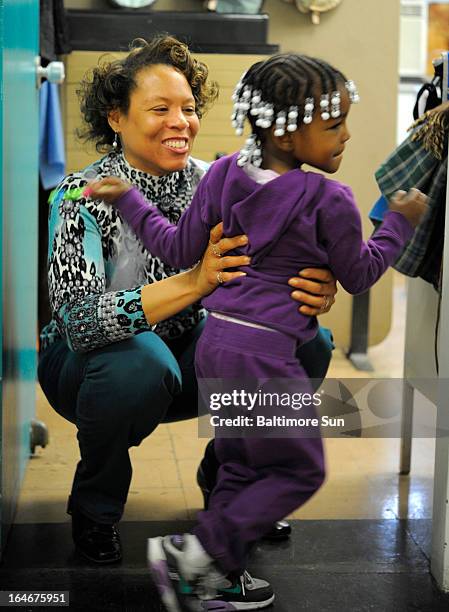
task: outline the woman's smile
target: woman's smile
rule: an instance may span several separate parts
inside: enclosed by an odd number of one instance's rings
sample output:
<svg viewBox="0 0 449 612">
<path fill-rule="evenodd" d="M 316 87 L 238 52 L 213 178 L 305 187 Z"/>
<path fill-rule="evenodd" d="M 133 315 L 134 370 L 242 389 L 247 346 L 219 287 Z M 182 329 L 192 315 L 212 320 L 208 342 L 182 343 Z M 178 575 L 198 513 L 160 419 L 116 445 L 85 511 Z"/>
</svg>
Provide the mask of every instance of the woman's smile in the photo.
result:
<svg viewBox="0 0 449 612">
<path fill-rule="evenodd" d="M 184 155 L 189 152 L 189 138 L 172 137 L 164 140 L 162 142 L 163 145 L 175 153 Z"/>
</svg>

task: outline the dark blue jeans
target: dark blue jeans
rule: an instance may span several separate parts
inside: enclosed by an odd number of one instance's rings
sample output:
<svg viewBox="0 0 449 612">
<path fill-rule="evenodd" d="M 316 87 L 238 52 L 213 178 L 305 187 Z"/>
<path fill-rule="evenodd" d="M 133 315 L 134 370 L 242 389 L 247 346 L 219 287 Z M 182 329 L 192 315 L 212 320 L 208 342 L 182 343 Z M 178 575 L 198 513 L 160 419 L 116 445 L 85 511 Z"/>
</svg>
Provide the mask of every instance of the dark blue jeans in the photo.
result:
<svg viewBox="0 0 449 612">
<path fill-rule="evenodd" d="M 121 519 L 131 482 L 132 468 L 128 451 L 131 446 L 138 446 L 160 423 L 197 417 L 197 390 L 194 366 L 195 347 L 203 327 L 202 323 L 181 339 L 164 342 L 153 332 L 145 332 L 134 337 L 87 353 L 73 353 L 62 339 L 49 347 L 40 356 L 38 374 L 40 384 L 50 404 L 60 415 L 76 425 L 81 459 L 77 466 L 72 487 L 71 504 L 97 522 L 114 523 Z M 300 348 L 297 354 L 310 378 L 323 379 L 327 371 L 331 356 L 332 344 L 329 331 L 321 330 L 314 340 Z"/>
</svg>

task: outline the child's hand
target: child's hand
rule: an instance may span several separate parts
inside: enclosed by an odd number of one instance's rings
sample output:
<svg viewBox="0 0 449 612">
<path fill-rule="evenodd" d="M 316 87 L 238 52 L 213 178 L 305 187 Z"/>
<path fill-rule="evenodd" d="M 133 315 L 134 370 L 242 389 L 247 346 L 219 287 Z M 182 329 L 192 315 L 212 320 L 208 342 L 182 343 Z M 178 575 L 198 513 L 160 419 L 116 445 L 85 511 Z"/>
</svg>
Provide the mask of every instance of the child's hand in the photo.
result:
<svg viewBox="0 0 449 612">
<path fill-rule="evenodd" d="M 95 199 L 102 200 L 107 203 L 112 204 L 125 193 L 132 188 L 132 185 L 115 176 L 110 176 L 88 184 L 83 192 L 83 196 Z"/>
<path fill-rule="evenodd" d="M 419 224 L 422 218 L 427 211 L 428 207 L 428 197 L 419 190 L 414 187 L 407 192 L 401 191 L 396 192 L 389 203 L 389 209 L 393 211 L 399 212 L 404 215 L 411 225 L 415 227 Z"/>
</svg>

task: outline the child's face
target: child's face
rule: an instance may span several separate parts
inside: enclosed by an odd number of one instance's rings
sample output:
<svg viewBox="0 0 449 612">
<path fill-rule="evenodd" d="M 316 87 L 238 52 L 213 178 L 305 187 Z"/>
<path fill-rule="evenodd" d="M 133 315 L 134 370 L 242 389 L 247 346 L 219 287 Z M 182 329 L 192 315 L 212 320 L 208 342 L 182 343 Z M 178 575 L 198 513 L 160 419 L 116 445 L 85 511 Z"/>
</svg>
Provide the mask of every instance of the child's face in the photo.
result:
<svg viewBox="0 0 449 612">
<path fill-rule="evenodd" d="M 350 107 L 349 96 L 345 88 L 339 88 L 341 99 L 341 116 L 336 119 L 332 118 L 326 121 L 321 118 L 320 109 L 316 110 L 312 122 L 308 124 L 303 124 L 292 135 L 291 152 L 300 165 L 306 164 L 329 173 L 336 173 L 341 163 L 346 143 L 350 137 L 346 122 Z"/>
</svg>

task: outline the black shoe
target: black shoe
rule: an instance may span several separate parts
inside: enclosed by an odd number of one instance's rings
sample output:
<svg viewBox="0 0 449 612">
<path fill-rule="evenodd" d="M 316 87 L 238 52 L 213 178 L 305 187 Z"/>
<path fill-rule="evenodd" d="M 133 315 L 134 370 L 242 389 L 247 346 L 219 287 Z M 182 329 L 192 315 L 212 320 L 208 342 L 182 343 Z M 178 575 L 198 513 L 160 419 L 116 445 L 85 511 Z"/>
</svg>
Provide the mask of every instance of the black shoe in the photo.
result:
<svg viewBox="0 0 449 612">
<path fill-rule="evenodd" d="M 118 562 L 122 559 L 122 552 L 119 534 L 115 525 L 111 525 L 98 523 L 90 519 L 71 506 L 70 497 L 67 512 L 72 516 L 72 536 L 77 552 L 90 561 L 99 564 L 110 564 Z"/>
<path fill-rule="evenodd" d="M 215 485 L 216 481 L 216 476 L 219 466 L 214 450 L 214 440 L 210 440 L 206 447 L 204 456 L 199 466 L 197 473 L 197 483 L 202 492 L 204 501 L 204 508 L 207 510 L 211 492 Z M 270 531 L 262 537 L 268 541 L 279 541 L 288 539 L 291 533 L 291 526 L 287 521 L 283 520 L 275 523 Z"/>
</svg>

